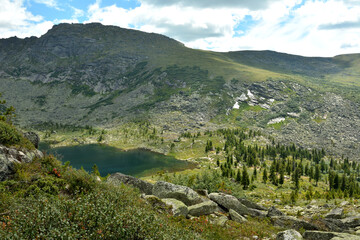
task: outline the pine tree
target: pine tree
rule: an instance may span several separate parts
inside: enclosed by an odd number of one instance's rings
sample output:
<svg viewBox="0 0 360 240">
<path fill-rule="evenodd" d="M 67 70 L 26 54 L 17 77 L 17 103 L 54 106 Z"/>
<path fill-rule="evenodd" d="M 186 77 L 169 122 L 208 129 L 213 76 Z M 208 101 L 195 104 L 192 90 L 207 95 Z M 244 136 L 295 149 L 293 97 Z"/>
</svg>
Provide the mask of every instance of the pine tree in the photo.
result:
<svg viewBox="0 0 360 240">
<path fill-rule="evenodd" d="M 267 171 L 265 166 L 263 173 L 263 182 L 266 183 L 268 179 L 268 176 Z"/>
<path fill-rule="evenodd" d="M 241 174 L 240 169 L 238 169 L 236 177 L 236 182 L 240 183 L 241 181 Z"/>
<path fill-rule="evenodd" d="M 246 166 L 244 164 L 243 168 L 242 177 L 242 182 L 243 188 L 245 191 L 248 187 L 250 183 L 250 181 Z"/>
<path fill-rule="evenodd" d="M 275 172 L 276 168 L 276 165 L 275 167 L 276 162 L 274 161 L 270 168 L 270 173 L 269 178 L 271 182 L 275 185 L 277 185 L 276 170 Z"/>
<path fill-rule="evenodd" d="M 340 188 L 340 183 L 339 176 L 336 172 L 334 176 L 333 188 L 336 190 Z"/>
<path fill-rule="evenodd" d="M 301 175 L 300 173 L 300 169 L 298 166 L 293 173 L 293 178 L 292 178 L 295 184 L 295 189 L 298 190 L 299 190 L 300 186 L 300 179 Z"/>
<path fill-rule="evenodd" d="M 318 183 L 318 182 L 320 179 L 320 168 L 318 164 L 317 163 L 315 170 L 314 179 L 316 182 L 316 187 Z"/>
<path fill-rule="evenodd" d="M 341 189 L 343 192 L 346 190 L 347 180 L 346 182 L 347 178 L 346 180 L 346 174 L 344 173 L 342 178 Z"/>
<path fill-rule="evenodd" d="M 280 172 L 279 183 L 281 186 L 284 182 L 284 171 L 283 166 L 281 169 L 280 167 Z"/>
</svg>

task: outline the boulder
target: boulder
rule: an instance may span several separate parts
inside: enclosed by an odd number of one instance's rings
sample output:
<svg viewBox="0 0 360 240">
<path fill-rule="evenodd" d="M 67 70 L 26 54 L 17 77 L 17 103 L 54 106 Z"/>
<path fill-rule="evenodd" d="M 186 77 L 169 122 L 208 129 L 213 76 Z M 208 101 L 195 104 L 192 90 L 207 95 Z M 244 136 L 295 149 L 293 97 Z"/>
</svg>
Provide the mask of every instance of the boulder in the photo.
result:
<svg viewBox="0 0 360 240">
<path fill-rule="evenodd" d="M 147 201 L 145 202 L 149 203 L 152 207 L 153 209 L 160 213 L 165 213 L 163 212 L 170 213 L 174 214 L 173 213 L 172 209 L 169 209 L 167 204 L 164 202 L 159 198 L 153 195 L 146 195 L 142 197 Z"/>
<path fill-rule="evenodd" d="M 230 208 L 229 213 L 230 219 L 236 222 L 241 223 L 247 222 L 246 218 L 242 216 L 238 213 L 235 211 L 231 209 Z"/>
<path fill-rule="evenodd" d="M 203 201 L 200 195 L 190 188 L 185 186 L 176 185 L 171 183 L 160 181 L 158 181 L 158 182 L 154 184 L 153 191 L 153 195 L 154 195 L 160 198 L 173 198 L 183 202 L 184 203 L 188 206 L 194 205 L 203 202 Z"/>
<path fill-rule="evenodd" d="M 23 151 L 17 150 L 13 148 L 8 148 L 4 146 L 0 145 L 0 181 L 4 181 L 5 180 L 14 173 L 14 168 L 16 163 L 28 163 L 32 161 L 35 157 L 39 157 L 39 158 L 43 157 L 43 156 L 42 152 L 36 149 L 34 150 L 25 150 Z"/>
<path fill-rule="evenodd" d="M 344 209 L 342 208 L 337 208 L 333 209 L 328 213 L 325 216 L 325 218 L 330 219 L 340 219 L 344 218 Z"/>
<path fill-rule="evenodd" d="M 305 233 L 303 235 L 304 239 L 309 240 L 360 240 L 360 236 L 350 234 L 346 233 L 331 232 L 313 231 L 305 231 Z"/>
<path fill-rule="evenodd" d="M 279 226 L 284 228 L 295 229 L 299 231 L 300 229 L 311 230 L 318 230 L 318 228 L 314 225 L 310 223 L 300 219 L 290 216 L 273 216 L 272 218 L 271 216 L 271 221 L 274 225 Z"/>
<path fill-rule="evenodd" d="M 182 216 L 186 217 L 188 213 L 188 209 L 186 205 L 182 202 L 176 199 L 170 198 L 165 198 L 161 199 L 165 204 L 172 207 L 172 212 L 174 216 Z"/>
<path fill-rule="evenodd" d="M 152 194 L 153 184 L 147 182 L 134 177 L 130 176 L 120 173 L 113 173 L 115 174 L 111 174 L 107 179 L 108 182 L 114 184 L 120 184 L 122 183 L 131 185 L 137 188 L 143 193 L 150 195 Z"/>
<path fill-rule="evenodd" d="M 295 230 L 293 229 L 288 229 L 290 230 L 286 230 L 278 233 L 276 237 L 276 240 L 302 240 L 303 238 L 301 234 Z"/>
<path fill-rule="evenodd" d="M 222 215 L 222 216 L 217 217 L 211 221 L 211 223 L 216 225 L 224 227 L 225 226 L 227 221 L 228 221 L 228 218 L 227 217 Z"/>
<path fill-rule="evenodd" d="M 247 214 L 253 217 L 265 218 L 266 216 L 266 212 L 262 211 L 256 209 L 248 208 L 249 213 Z"/>
<path fill-rule="evenodd" d="M 188 207 L 189 212 L 188 214 L 192 216 L 199 216 L 212 214 L 218 210 L 218 206 L 215 202 L 211 201 L 207 201 L 194 205 Z"/>
<path fill-rule="evenodd" d="M 34 132 L 27 132 L 22 135 L 27 139 L 34 145 L 36 149 L 38 149 L 40 141 L 40 137 Z"/>
<path fill-rule="evenodd" d="M 273 206 L 269 208 L 267 215 L 267 217 L 277 216 L 281 216 L 285 215 L 284 213 L 279 210 L 274 206 Z"/>
<path fill-rule="evenodd" d="M 355 228 L 359 226 L 360 226 L 360 215 L 358 216 L 349 217 L 342 219 L 341 218 L 341 222 L 348 228 Z"/>
<path fill-rule="evenodd" d="M 238 198 L 239 201 L 244 205 L 249 208 L 263 211 L 267 211 L 268 209 L 262 206 L 247 199 L 243 198 Z"/>
<path fill-rule="evenodd" d="M 208 198 L 208 191 L 205 189 L 194 189 L 194 191 L 198 193 L 198 194 L 207 198 Z"/>
<path fill-rule="evenodd" d="M 341 220 L 337 219 L 325 219 L 319 218 L 318 221 L 320 226 L 325 226 L 320 230 L 324 230 L 334 232 L 342 232 L 348 228 Z"/>
<path fill-rule="evenodd" d="M 232 209 L 241 215 L 248 215 L 249 213 L 249 209 L 244 205 L 235 197 L 234 196 L 221 193 L 211 193 L 210 195 L 209 193 L 209 198 L 215 202 L 222 207 L 223 207 L 228 210 Z"/>
</svg>

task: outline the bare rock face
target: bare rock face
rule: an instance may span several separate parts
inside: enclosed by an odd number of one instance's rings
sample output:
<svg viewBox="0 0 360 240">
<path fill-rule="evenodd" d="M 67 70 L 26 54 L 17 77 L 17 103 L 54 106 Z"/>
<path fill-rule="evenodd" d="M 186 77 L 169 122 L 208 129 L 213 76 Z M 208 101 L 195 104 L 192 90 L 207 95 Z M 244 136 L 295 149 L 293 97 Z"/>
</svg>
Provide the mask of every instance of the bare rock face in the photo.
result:
<svg viewBox="0 0 360 240">
<path fill-rule="evenodd" d="M 3 181 L 13 174 L 14 170 L 14 167 L 16 163 L 27 163 L 32 161 L 35 157 L 39 157 L 39 158 L 43 157 L 43 155 L 41 151 L 37 150 L 26 150 L 22 151 L 12 148 L 8 148 L 4 146 L 0 145 L 0 181 Z"/>
<path fill-rule="evenodd" d="M 158 181 L 154 186 L 152 190 L 153 194 L 154 195 L 160 198 L 173 198 L 183 202 L 184 203 L 188 206 L 190 206 L 203 202 L 203 201 L 200 195 L 190 188 L 185 186 L 176 185 L 171 183 L 160 181 Z"/>
<path fill-rule="evenodd" d="M 120 184 L 122 183 L 131 185 L 137 188 L 143 193 L 150 195 L 152 194 L 153 184 L 149 183 L 134 177 L 120 173 L 113 173 L 115 174 L 111 174 L 108 178 L 107 181 L 114 184 Z"/>
</svg>

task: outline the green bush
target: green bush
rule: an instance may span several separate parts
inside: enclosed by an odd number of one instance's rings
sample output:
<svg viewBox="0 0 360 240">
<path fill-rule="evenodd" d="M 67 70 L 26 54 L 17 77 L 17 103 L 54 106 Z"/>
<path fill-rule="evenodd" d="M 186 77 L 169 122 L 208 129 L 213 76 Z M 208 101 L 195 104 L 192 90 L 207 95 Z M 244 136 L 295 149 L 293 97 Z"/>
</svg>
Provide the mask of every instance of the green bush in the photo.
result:
<svg viewBox="0 0 360 240">
<path fill-rule="evenodd" d="M 82 169 L 79 170 L 71 169 L 64 174 L 64 177 L 68 183 L 67 190 L 69 194 L 77 194 L 86 193 L 90 192 L 96 187 L 97 183 L 95 176 L 96 175 L 91 175 L 84 170 Z"/>
<path fill-rule="evenodd" d="M 23 137 L 21 133 L 13 126 L 3 121 L 0 121 L 0 144 L 7 146 L 13 146 L 21 148 L 31 149 L 35 149 L 32 143 L 27 139 Z"/>
</svg>

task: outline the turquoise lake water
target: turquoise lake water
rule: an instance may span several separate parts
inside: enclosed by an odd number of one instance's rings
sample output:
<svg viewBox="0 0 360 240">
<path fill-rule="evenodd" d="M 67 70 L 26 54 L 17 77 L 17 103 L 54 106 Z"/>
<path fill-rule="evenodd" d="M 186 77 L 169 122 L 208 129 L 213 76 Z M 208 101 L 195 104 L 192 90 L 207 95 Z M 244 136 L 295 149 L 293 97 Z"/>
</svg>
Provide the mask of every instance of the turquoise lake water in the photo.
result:
<svg viewBox="0 0 360 240">
<path fill-rule="evenodd" d="M 189 168 L 193 168 L 194 164 L 184 161 L 175 159 L 174 157 L 166 156 L 162 154 L 156 153 L 146 150 L 140 149 L 128 151 L 122 151 L 116 148 L 97 144 L 63 147 L 49 149 L 46 144 L 41 144 L 40 149 L 49 153 L 53 153 L 55 155 L 63 162 L 70 161 L 70 165 L 76 168 L 80 168 L 82 167 L 87 171 L 91 172 L 93 165 L 96 164 L 102 176 L 105 176 L 110 173 L 120 172 L 129 175 L 139 177 L 154 174 L 162 170 L 170 171 L 168 172 L 183 170 Z"/>
</svg>

